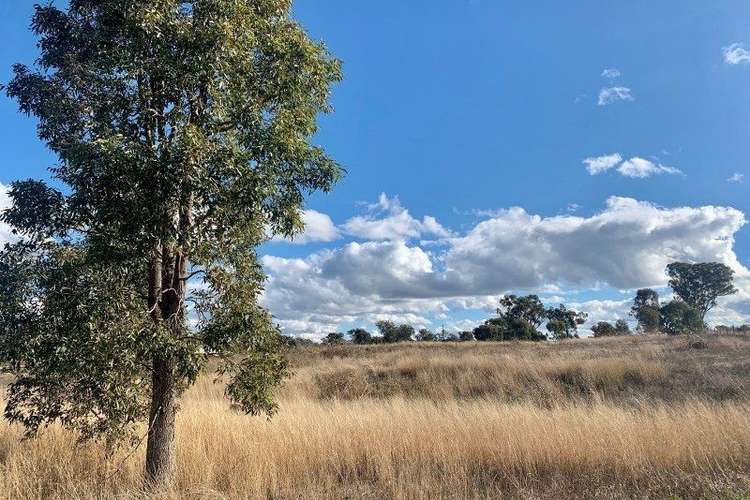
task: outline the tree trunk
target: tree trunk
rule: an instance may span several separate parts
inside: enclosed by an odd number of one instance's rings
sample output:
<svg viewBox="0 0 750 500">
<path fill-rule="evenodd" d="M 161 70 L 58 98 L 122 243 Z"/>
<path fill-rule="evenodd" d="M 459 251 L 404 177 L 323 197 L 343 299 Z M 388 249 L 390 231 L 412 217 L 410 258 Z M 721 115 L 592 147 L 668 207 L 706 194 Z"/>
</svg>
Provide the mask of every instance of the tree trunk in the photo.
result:
<svg viewBox="0 0 750 500">
<path fill-rule="evenodd" d="M 151 488 L 168 489 L 173 483 L 176 475 L 175 436 L 175 423 L 176 419 L 178 390 L 175 370 L 176 362 L 172 355 L 156 353 L 152 362 L 152 388 L 146 456 L 146 481 Z M 149 296 L 152 318 L 157 325 L 167 323 L 179 334 L 180 307 L 184 299 L 184 288 L 180 279 L 178 259 L 171 249 L 157 245 L 152 258 Z"/>
<path fill-rule="evenodd" d="M 174 361 L 170 359 L 156 359 L 153 364 L 152 383 L 152 394 L 146 457 L 146 475 L 149 485 L 160 488 L 167 488 L 173 484 L 176 471 L 175 446 L 175 424 L 177 408 L 177 390 L 174 378 Z"/>
<path fill-rule="evenodd" d="M 173 485 L 176 474 L 175 422 L 178 405 L 179 382 L 176 370 L 176 360 L 172 354 L 161 354 L 157 353 L 152 360 L 152 392 L 146 458 L 146 479 L 149 486 L 158 489 L 167 489 Z M 167 325 L 174 337 L 178 338 L 184 335 L 185 303 L 187 292 L 187 279 L 188 259 L 184 252 L 185 235 L 192 223 L 192 196 L 187 196 L 187 200 L 180 208 L 177 215 L 180 248 L 158 244 L 153 248 L 149 285 L 149 304 L 155 324 Z"/>
</svg>

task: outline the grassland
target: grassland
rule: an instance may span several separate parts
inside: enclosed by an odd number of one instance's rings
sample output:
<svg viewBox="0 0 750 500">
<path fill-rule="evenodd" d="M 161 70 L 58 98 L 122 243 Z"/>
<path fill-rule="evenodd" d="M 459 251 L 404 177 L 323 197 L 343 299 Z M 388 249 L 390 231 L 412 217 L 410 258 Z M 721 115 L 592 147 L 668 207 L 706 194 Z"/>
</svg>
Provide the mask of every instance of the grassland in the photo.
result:
<svg viewBox="0 0 750 500">
<path fill-rule="evenodd" d="M 290 358 L 295 374 L 280 393 L 280 413 L 272 420 L 242 416 L 228 407 L 220 386 L 206 376 L 184 396 L 179 424 L 179 478 L 174 490 L 159 495 L 165 498 L 575 498 L 745 498 L 750 488 L 750 338 L 725 336 L 700 339 L 649 337 L 581 340 L 557 343 L 484 343 L 317 347 L 291 351 Z M 76 436 L 54 427 L 35 440 L 19 443 L 20 430 L 0 423 L 0 496 L 6 498 L 146 498 L 141 488 L 143 450 L 122 450 L 109 459 L 98 444 L 76 445 Z"/>
</svg>

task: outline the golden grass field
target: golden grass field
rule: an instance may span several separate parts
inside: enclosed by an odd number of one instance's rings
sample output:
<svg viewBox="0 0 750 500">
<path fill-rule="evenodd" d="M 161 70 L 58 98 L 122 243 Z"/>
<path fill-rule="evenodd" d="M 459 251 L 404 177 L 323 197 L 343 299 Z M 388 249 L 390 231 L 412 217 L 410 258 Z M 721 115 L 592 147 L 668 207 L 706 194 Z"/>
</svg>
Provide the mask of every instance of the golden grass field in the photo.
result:
<svg viewBox="0 0 750 500">
<path fill-rule="evenodd" d="M 634 498 L 750 498 L 750 337 L 706 337 L 701 341 L 653 336 L 546 343 L 487 343 L 317 347 L 290 351 L 294 374 L 280 394 L 280 412 L 271 420 L 240 415 L 229 408 L 218 385 L 206 376 L 184 396 L 178 424 L 179 479 L 173 491 L 162 493 L 159 498 Z M 142 489 L 143 450 L 123 450 L 108 460 L 98 444 L 77 445 L 73 434 L 52 427 L 35 440 L 20 442 L 21 430 L 0 423 L 0 495 L 4 498 L 150 498 Z"/>
</svg>

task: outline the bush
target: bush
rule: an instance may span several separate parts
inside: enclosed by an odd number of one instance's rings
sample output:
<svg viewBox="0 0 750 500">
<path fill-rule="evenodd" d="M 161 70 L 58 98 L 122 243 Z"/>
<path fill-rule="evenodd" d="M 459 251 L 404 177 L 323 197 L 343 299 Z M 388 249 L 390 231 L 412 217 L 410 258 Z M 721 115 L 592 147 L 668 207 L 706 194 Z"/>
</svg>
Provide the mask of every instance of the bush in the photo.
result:
<svg viewBox="0 0 750 500">
<path fill-rule="evenodd" d="M 334 333 L 330 333 L 323 338 L 321 342 L 326 345 L 339 345 L 345 343 L 345 338 L 343 333 L 332 332 Z"/>
<path fill-rule="evenodd" d="M 675 335 L 697 333 L 702 332 L 705 328 L 700 312 L 681 300 L 673 300 L 661 308 L 661 315 L 662 331 L 669 335 Z"/>
<path fill-rule="evenodd" d="M 423 328 L 419 330 L 416 336 L 416 341 L 427 342 L 433 342 L 438 340 L 437 335 L 428 329 Z"/>
<path fill-rule="evenodd" d="M 604 321 L 601 321 L 591 327 L 592 332 L 596 338 L 605 337 L 616 336 L 617 332 L 616 328 L 608 322 Z"/>
<path fill-rule="evenodd" d="M 352 343 L 359 345 L 369 344 L 373 343 L 373 337 L 368 331 L 361 328 L 353 329 L 348 332 L 348 333 Z"/>
<path fill-rule="evenodd" d="M 391 321 L 383 320 L 377 322 L 376 325 L 382 336 L 384 343 L 394 343 L 407 341 L 411 341 L 415 333 L 414 329 L 412 326 L 404 324 L 398 326 Z"/>
</svg>

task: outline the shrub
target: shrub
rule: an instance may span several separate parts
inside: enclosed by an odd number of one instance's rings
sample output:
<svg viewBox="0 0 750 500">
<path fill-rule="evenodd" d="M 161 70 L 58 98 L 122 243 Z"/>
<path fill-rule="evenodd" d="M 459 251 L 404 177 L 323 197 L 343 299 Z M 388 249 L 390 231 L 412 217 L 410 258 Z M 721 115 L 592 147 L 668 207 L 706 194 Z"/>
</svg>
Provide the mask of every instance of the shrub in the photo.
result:
<svg viewBox="0 0 750 500">
<path fill-rule="evenodd" d="M 705 326 L 701 317 L 701 313 L 696 309 L 692 307 L 682 300 L 673 300 L 661 308 L 661 315 L 662 331 L 669 335 L 673 335 L 698 333 L 704 330 Z"/>
</svg>

